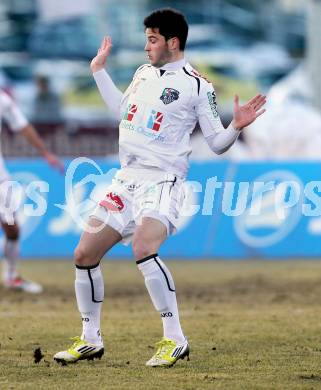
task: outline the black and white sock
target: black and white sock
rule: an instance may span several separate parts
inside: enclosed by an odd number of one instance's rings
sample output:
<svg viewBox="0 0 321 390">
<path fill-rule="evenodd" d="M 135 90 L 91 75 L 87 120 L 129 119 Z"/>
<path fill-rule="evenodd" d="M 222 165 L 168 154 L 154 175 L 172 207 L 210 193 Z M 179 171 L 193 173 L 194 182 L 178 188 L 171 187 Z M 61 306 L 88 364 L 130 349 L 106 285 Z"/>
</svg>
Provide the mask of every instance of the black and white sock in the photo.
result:
<svg viewBox="0 0 321 390">
<path fill-rule="evenodd" d="M 169 270 L 166 266 L 160 259 L 157 254 L 153 254 L 136 262 L 145 279 L 145 284 L 155 308 L 159 311 L 162 319 L 164 336 L 175 341 L 176 342 L 181 343 L 185 341 L 185 337 L 182 331 L 179 318 L 174 281 Z"/>
<path fill-rule="evenodd" d="M 100 268 L 100 264 L 92 266 L 80 266 L 76 265 L 76 270 L 75 289 L 78 308 L 81 314 L 83 329 L 81 338 L 93 344 L 102 344 L 102 340 L 100 330 L 100 317 L 102 304 L 104 297 L 104 285 L 102 273 Z"/>
</svg>

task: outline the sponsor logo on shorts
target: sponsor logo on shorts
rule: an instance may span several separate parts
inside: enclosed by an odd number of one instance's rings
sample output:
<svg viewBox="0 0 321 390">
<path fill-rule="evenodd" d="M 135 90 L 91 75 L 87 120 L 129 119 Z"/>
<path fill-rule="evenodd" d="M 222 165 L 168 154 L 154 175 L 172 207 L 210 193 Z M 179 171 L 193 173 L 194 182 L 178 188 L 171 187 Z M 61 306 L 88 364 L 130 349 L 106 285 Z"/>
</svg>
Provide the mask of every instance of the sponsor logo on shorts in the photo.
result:
<svg viewBox="0 0 321 390">
<path fill-rule="evenodd" d="M 147 128 L 152 130 L 155 131 L 159 131 L 161 124 L 163 120 L 163 113 L 152 110 L 152 111 L 147 123 Z"/>
<path fill-rule="evenodd" d="M 217 118 L 218 116 L 217 108 L 216 97 L 215 91 L 211 92 L 213 93 L 209 92 L 207 93 L 208 101 L 210 106 L 214 117 Z"/>
<path fill-rule="evenodd" d="M 133 120 L 134 116 L 136 113 L 138 108 L 137 105 L 133 104 L 129 104 L 127 107 L 126 111 L 123 117 L 124 120 L 131 121 Z"/>
<path fill-rule="evenodd" d="M 180 92 L 175 89 L 171 88 L 165 88 L 163 91 L 161 97 L 160 95 L 160 100 L 166 105 L 171 103 L 174 101 L 178 100 Z"/>
<path fill-rule="evenodd" d="M 106 195 L 106 198 L 101 201 L 100 201 L 99 205 L 110 211 L 115 212 L 122 212 L 124 209 L 124 204 L 120 196 L 112 192 L 111 192 Z"/>
</svg>

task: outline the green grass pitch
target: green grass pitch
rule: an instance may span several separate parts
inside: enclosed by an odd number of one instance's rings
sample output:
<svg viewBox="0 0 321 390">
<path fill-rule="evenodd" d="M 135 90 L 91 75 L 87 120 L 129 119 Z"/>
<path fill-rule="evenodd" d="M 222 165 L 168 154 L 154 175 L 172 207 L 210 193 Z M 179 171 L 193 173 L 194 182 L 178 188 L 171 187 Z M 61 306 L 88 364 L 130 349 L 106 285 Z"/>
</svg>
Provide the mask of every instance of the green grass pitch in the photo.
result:
<svg viewBox="0 0 321 390">
<path fill-rule="evenodd" d="M 105 261 L 103 265 L 105 284 L 105 299 L 102 318 L 102 332 L 105 343 L 105 354 L 102 359 L 90 362 L 82 361 L 70 366 L 60 366 L 51 359 L 54 353 L 71 345 L 69 337 L 80 335 L 81 326 L 74 296 L 74 271 L 72 261 L 24 261 L 22 267 L 24 275 L 42 283 L 45 289 L 43 295 L 35 296 L 0 289 L 0 389 L 129 389 L 180 389 L 184 390 L 229 389 L 321 389 L 321 261 L 219 261 L 167 262 L 175 279 L 182 324 L 191 346 L 190 361 L 178 361 L 174 367 L 165 369 L 145 367 L 145 362 L 154 352 L 153 346 L 162 336 L 161 320 L 149 300 L 142 277 L 133 261 Z M 41 348 L 43 358 L 36 364 L 34 357 L 34 350 Z"/>
</svg>

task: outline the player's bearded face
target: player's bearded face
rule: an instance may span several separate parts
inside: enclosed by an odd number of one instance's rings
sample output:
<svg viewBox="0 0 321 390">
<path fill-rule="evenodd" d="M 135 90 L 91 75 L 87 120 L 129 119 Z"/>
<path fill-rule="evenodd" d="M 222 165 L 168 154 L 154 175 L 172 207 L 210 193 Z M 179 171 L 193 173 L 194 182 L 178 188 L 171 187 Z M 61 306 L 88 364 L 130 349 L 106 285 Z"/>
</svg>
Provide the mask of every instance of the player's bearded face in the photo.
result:
<svg viewBox="0 0 321 390">
<path fill-rule="evenodd" d="M 147 41 L 145 46 L 145 50 L 150 61 L 153 66 L 160 67 L 165 64 L 171 61 L 172 57 L 172 52 L 168 49 L 168 44 L 165 39 L 165 37 L 158 32 L 158 28 L 153 29 L 147 28 L 145 32 Z"/>
</svg>

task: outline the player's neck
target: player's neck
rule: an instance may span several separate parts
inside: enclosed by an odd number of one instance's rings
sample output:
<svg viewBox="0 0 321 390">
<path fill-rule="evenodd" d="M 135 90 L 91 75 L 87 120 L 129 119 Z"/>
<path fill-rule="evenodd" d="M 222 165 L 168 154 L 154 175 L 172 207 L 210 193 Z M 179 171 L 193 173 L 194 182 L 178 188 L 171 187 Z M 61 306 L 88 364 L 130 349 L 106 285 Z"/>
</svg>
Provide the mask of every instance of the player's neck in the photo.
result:
<svg viewBox="0 0 321 390">
<path fill-rule="evenodd" d="M 184 55 L 184 52 L 180 52 L 180 55 L 178 56 L 172 57 L 172 58 L 168 60 L 168 62 L 160 67 L 160 68 L 168 70 L 175 70 L 176 68 L 180 68 L 184 66 L 186 62 Z"/>
<path fill-rule="evenodd" d="M 184 59 L 184 53 L 183 51 L 179 51 L 174 53 L 173 54 L 169 60 L 168 63 L 178 62 L 179 61 L 183 59 Z"/>
</svg>

